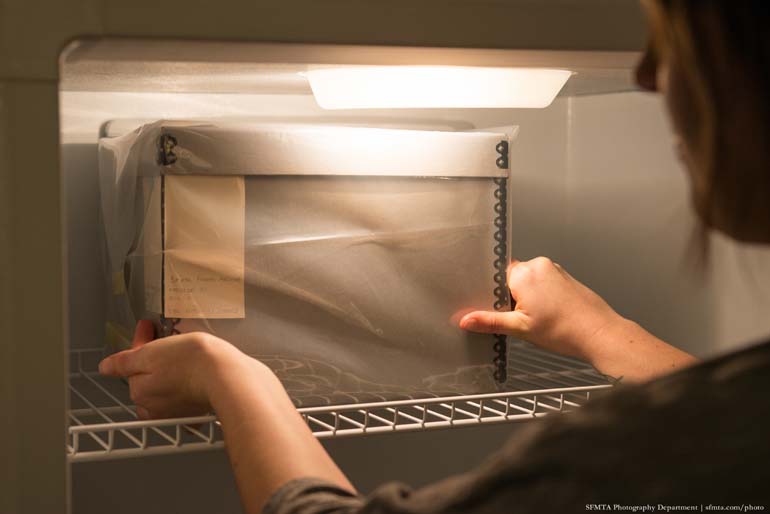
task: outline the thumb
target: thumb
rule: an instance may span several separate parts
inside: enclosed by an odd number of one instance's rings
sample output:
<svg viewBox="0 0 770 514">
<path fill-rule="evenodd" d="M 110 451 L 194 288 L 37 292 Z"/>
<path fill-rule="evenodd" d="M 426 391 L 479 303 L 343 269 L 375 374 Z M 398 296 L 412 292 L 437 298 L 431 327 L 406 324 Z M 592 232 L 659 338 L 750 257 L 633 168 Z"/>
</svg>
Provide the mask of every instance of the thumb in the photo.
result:
<svg viewBox="0 0 770 514">
<path fill-rule="evenodd" d="M 136 326 L 131 348 L 135 349 L 140 347 L 154 339 L 154 328 L 151 320 L 139 320 Z"/>
<path fill-rule="evenodd" d="M 528 331 L 527 320 L 525 315 L 518 311 L 504 312 L 476 311 L 464 316 L 460 321 L 460 328 L 469 331 L 481 333 L 498 334 L 504 334 L 516 337 L 523 338 Z"/>
</svg>

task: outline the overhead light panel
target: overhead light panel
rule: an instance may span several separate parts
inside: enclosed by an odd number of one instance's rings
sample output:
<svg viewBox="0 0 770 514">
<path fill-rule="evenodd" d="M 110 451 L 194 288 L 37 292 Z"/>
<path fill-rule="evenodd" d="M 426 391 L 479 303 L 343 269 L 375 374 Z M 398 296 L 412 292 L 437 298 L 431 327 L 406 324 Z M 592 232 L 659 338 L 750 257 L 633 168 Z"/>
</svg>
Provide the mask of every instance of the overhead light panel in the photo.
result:
<svg viewBox="0 0 770 514">
<path fill-rule="evenodd" d="M 505 68 L 454 66 L 345 66 L 312 68 L 306 74 L 317 103 L 324 109 L 387 109 L 410 108 L 544 108 L 550 105 L 572 74 L 569 70 L 533 68 Z"/>
</svg>

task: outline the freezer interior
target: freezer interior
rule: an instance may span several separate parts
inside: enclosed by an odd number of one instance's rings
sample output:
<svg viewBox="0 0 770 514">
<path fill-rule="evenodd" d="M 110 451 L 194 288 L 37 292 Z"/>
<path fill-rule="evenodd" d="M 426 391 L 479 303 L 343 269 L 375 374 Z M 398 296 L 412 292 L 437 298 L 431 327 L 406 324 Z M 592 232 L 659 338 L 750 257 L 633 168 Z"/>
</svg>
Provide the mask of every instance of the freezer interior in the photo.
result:
<svg viewBox="0 0 770 514">
<path fill-rule="evenodd" d="M 739 246 L 717 235 L 711 238 L 710 261 L 693 273 L 693 248 L 700 229 L 689 204 L 688 182 L 674 154 L 670 129 L 660 98 L 637 90 L 633 80 L 636 53 L 414 48 L 152 40 L 88 39 L 72 43 L 60 57 L 61 172 L 65 188 L 69 334 L 73 366 L 93 366 L 109 347 L 110 298 L 116 287 L 106 268 L 99 172 L 99 139 L 124 136 L 161 120 L 215 124 L 247 123 L 257 126 L 299 126 L 330 129 L 438 132 L 444 134 L 511 134 L 506 175 L 506 258 L 528 259 L 543 255 L 551 258 L 606 299 L 621 314 L 636 321 L 656 335 L 689 352 L 706 358 L 770 334 L 769 302 L 754 285 L 770 276 L 767 251 Z M 357 91 L 326 83 L 325 99 L 310 85 L 310 74 L 331 69 L 352 70 L 366 68 L 420 67 L 450 69 L 561 70 L 569 76 L 554 98 L 529 102 L 525 91 L 496 105 L 464 90 L 454 106 L 451 92 L 436 100 L 443 83 L 433 82 L 418 100 L 350 96 Z M 505 391 L 533 391 L 607 384 L 588 364 L 548 354 L 520 341 L 507 340 Z M 250 176 L 243 185 L 253 196 L 246 206 L 261 227 L 278 227 L 288 219 L 280 196 L 293 187 L 288 177 L 270 177 L 270 195 Z M 425 187 L 432 181 L 352 177 L 336 182 L 308 177 L 318 192 L 326 187 L 400 193 L 383 202 L 381 216 Z M 450 295 L 458 282 L 472 289 L 478 280 L 491 280 L 489 271 L 465 270 L 432 286 L 415 277 L 403 277 L 429 294 Z M 415 327 L 406 320 L 420 306 L 398 304 L 397 288 L 378 312 L 403 315 L 378 328 Z M 418 374 L 423 365 L 402 355 L 377 372 L 398 382 L 398 373 Z M 308 194 L 303 203 L 291 204 L 291 209 L 320 212 L 335 205 L 334 194 Z M 366 268 L 339 266 L 345 277 L 334 284 L 389 280 L 386 275 L 370 277 Z M 188 318 L 189 329 L 209 329 L 227 320 Z M 466 221 L 475 215 L 472 203 L 445 209 Z M 373 485 L 382 478 L 370 469 L 361 470 L 360 483 Z M 309 404 L 369 401 L 371 397 L 313 400 Z M 130 413 L 115 405 L 114 421 L 132 420 Z M 419 465 L 413 472 L 417 481 L 436 476 Z M 71 399 L 72 407 L 88 411 L 80 394 Z M 446 198 L 451 202 L 474 195 L 467 191 Z M 391 224 L 405 226 L 414 218 L 393 218 Z M 443 395 L 469 393 L 461 389 L 441 390 Z M 365 326 L 363 331 L 377 339 L 376 327 Z M 324 324 L 307 324 L 306 336 Z M 486 283 L 481 289 L 490 294 L 495 285 Z M 339 429 L 326 423 L 329 435 Z M 499 384 L 490 383 L 490 390 L 501 390 Z M 394 369 L 400 357 L 404 368 Z M 323 336 L 333 339 L 334 329 Z"/>
</svg>

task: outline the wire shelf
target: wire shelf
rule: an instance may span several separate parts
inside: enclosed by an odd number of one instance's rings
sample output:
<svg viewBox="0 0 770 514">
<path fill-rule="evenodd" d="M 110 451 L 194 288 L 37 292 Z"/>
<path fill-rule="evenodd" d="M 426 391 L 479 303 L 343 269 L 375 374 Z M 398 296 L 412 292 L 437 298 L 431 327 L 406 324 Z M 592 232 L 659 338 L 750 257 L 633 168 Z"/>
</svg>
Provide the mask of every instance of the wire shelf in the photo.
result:
<svg viewBox="0 0 770 514">
<path fill-rule="evenodd" d="M 317 438 L 325 438 L 436 429 L 529 420 L 553 413 L 574 410 L 587 402 L 593 394 L 611 387 L 604 377 L 583 363 L 543 352 L 525 343 L 511 343 L 507 385 L 510 391 L 498 393 L 300 408 L 300 412 Z M 156 420 L 139 420 L 134 408 L 128 397 L 128 387 L 122 380 L 100 376 L 96 370 L 98 361 L 104 356 L 102 348 L 71 351 L 69 427 L 67 441 L 67 454 L 71 462 L 102 460 L 217 449 L 223 447 L 223 434 L 215 416 L 209 416 Z"/>
</svg>

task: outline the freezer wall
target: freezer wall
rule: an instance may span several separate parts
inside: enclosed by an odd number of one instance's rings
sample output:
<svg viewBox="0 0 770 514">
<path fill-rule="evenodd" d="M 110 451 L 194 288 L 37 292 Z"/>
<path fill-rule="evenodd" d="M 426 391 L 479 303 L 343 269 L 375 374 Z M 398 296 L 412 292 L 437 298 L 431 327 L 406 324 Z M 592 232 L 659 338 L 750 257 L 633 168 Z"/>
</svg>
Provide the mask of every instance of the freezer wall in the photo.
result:
<svg viewBox="0 0 770 514">
<path fill-rule="evenodd" d="M 770 279 L 770 250 L 737 244 L 720 235 L 710 237 L 706 261 L 701 264 L 697 239 L 699 226 L 691 205 L 688 178 L 674 154 L 670 125 L 660 100 L 656 95 L 634 93 L 569 99 L 566 180 L 564 259 L 570 271 L 597 291 L 617 309 L 666 341 L 702 357 L 718 354 L 758 340 L 770 334 L 770 296 L 759 287 Z"/>
<path fill-rule="evenodd" d="M 571 98 L 568 114 L 568 164 L 566 168 L 565 259 L 569 259 L 571 272 L 589 284 L 623 315 L 636 321 L 661 338 L 692 353 L 707 356 L 718 348 L 716 328 L 718 291 L 710 273 L 705 269 L 702 277 L 693 271 L 693 237 L 697 228 L 695 217 L 690 205 L 687 179 L 674 154 L 668 122 L 657 97 L 645 94 Z"/>
</svg>

